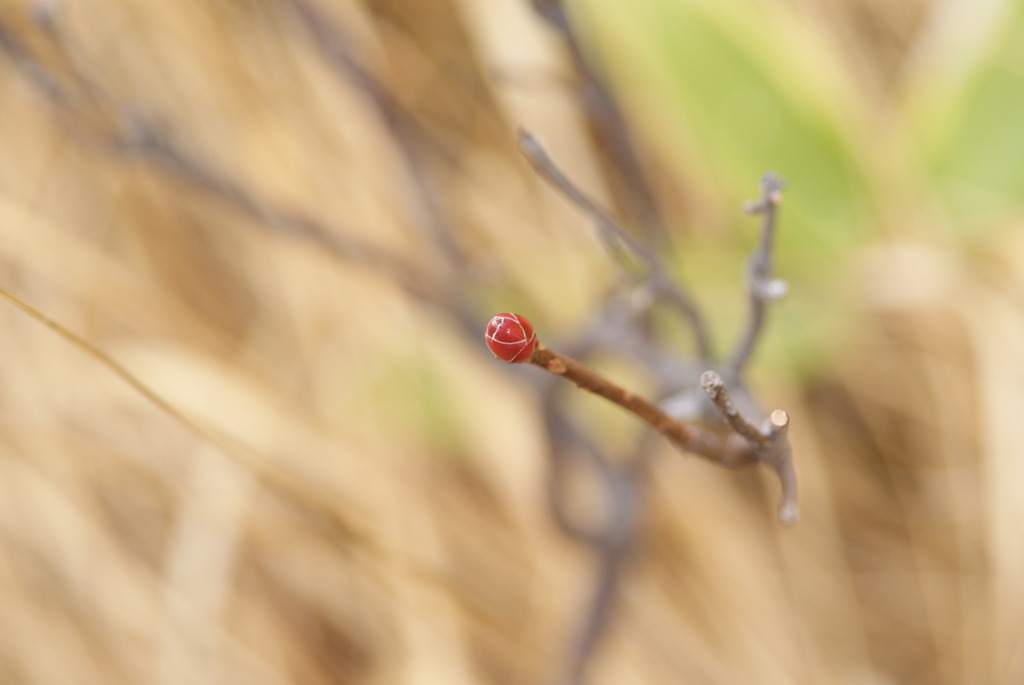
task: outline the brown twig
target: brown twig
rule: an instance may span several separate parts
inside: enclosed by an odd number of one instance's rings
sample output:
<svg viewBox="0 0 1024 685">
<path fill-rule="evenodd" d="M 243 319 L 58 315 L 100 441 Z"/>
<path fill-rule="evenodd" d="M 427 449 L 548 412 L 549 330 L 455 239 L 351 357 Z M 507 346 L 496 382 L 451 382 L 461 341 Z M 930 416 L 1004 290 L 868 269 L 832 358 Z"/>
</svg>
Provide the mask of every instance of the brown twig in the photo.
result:
<svg viewBox="0 0 1024 685">
<path fill-rule="evenodd" d="M 777 516 L 782 524 L 793 524 L 798 516 L 796 479 L 792 464 L 790 447 L 786 435 L 789 422 L 788 414 L 780 409 L 772 412 L 763 429 L 759 429 L 739 412 L 729 395 L 720 376 L 715 371 L 706 371 L 701 378 L 701 386 L 734 433 L 724 434 L 696 423 L 687 423 L 676 421 L 654 404 L 611 381 L 575 359 L 560 354 L 538 342 L 528 362 L 553 374 L 569 380 L 582 389 L 602 397 L 626 409 L 663 435 L 678 449 L 698 455 L 721 466 L 732 468 L 763 462 L 778 474 L 782 491 Z"/>
<path fill-rule="evenodd" d="M 677 422 L 653 403 L 619 386 L 573 358 L 564 356 L 539 343 L 529 361 L 544 370 L 569 380 L 582 389 L 605 398 L 629 411 L 663 435 L 678 449 L 699 455 L 712 462 L 726 467 L 733 468 L 755 463 L 757 459 L 747 441 L 738 434 L 725 434 L 694 424 Z"/>
</svg>

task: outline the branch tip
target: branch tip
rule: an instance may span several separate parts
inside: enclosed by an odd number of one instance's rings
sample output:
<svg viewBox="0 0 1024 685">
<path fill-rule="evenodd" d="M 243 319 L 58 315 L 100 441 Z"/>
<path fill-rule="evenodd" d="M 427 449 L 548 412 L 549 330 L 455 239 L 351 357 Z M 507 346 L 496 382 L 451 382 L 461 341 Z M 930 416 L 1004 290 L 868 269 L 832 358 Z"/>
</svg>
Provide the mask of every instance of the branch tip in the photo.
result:
<svg viewBox="0 0 1024 685">
<path fill-rule="evenodd" d="M 783 193 L 786 183 L 783 179 L 773 172 L 768 172 L 762 178 L 760 183 L 762 192 L 761 197 L 757 200 L 748 201 L 743 204 L 743 211 L 748 214 L 759 214 L 767 212 L 781 204 L 783 197 Z"/>
<path fill-rule="evenodd" d="M 788 414 L 785 410 L 777 409 L 770 414 L 770 422 L 773 429 L 779 431 L 788 427 L 790 419 Z"/>
<path fill-rule="evenodd" d="M 786 281 L 781 279 L 771 279 L 761 286 L 759 292 L 760 296 L 767 302 L 777 301 L 783 298 L 788 292 L 788 285 Z"/>
<path fill-rule="evenodd" d="M 761 179 L 761 187 L 764 196 L 768 198 L 778 198 L 777 201 L 781 201 L 781 191 L 786 187 L 786 182 L 776 172 L 766 172 Z"/>
<path fill-rule="evenodd" d="M 741 414 L 730 397 L 719 374 L 712 370 L 704 371 L 701 377 L 701 385 L 708 397 L 715 406 L 722 418 L 732 429 L 746 440 L 754 451 L 763 450 L 766 438 L 754 425 Z"/>
<path fill-rule="evenodd" d="M 516 134 L 516 140 L 518 146 L 525 156 L 532 162 L 544 154 L 541 145 L 535 136 L 524 127 L 518 127 Z"/>
<path fill-rule="evenodd" d="M 701 374 L 700 382 L 702 387 L 710 396 L 712 392 L 717 393 L 723 386 L 723 382 L 719 374 L 712 370 L 706 370 Z"/>
<path fill-rule="evenodd" d="M 799 518 L 799 507 L 795 501 L 784 499 L 779 506 L 777 516 L 779 523 L 786 527 L 791 526 L 798 522 Z"/>
</svg>

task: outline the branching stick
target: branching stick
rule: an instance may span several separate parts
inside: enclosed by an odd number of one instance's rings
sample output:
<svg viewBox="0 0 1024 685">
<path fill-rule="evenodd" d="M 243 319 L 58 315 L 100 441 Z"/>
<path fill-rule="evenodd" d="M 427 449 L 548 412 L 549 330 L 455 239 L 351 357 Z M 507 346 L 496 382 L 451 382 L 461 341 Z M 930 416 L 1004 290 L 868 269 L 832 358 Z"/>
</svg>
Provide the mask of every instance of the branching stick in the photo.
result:
<svg viewBox="0 0 1024 685">
<path fill-rule="evenodd" d="M 701 383 L 703 389 L 727 424 L 738 434 L 745 438 L 757 459 L 772 468 L 778 475 L 782 491 L 778 511 L 779 521 L 788 525 L 796 522 L 798 516 L 796 480 L 791 458 L 791 451 L 786 435 L 789 423 L 788 413 L 781 409 L 774 410 L 760 429 L 742 415 L 730 397 L 720 376 L 715 371 L 707 371 L 702 374 Z"/>
<path fill-rule="evenodd" d="M 734 352 L 725 368 L 733 378 L 741 378 L 745 365 L 753 355 L 754 348 L 764 323 L 768 303 L 785 296 L 786 286 L 784 281 L 773 279 L 773 266 L 772 251 L 778 207 L 782 199 L 782 192 L 785 182 L 773 172 L 763 175 L 761 182 L 762 194 L 760 200 L 746 205 L 745 210 L 751 214 L 760 214 L 763 218 L 759 245 L 747 263 L 747 282 L 750 306 L 747 325 Z"/>
</svg>

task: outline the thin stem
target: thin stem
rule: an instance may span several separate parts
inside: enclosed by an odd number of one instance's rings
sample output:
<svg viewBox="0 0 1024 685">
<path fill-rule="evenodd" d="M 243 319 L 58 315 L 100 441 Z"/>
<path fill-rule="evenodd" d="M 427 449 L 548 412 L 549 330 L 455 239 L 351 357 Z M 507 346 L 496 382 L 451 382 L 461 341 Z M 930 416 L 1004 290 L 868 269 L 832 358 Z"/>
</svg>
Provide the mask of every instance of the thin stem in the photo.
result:
<svg viewBox="0 0 1024 685">
<path fill-rule="evenodd" d="M 520 129 L 518 139 L 520 149 L 534 168 L 543 178 L 594 220 L 600 237 L 607 248 L 623 264 L 628 263 L 626 257 L 630 254 L 641 262 L 656 294 L 663 297 L 679 310 L 689 323 L 694 336 L 698 355 L 702 360 L 709 360 L 712 355 L 710 338 L 702 317 L 693 299 L 674 282 L 667 269 L 654 251 L 634 238 L 606 211 L 584 193 L 561 171 L 536 138 L 526 130 Z"/>
<path fill-rule="evenodd" d="M 569 656 L 563 683 L 567 685 L 578 685 L 584 682 L 585 672 L 597 647 L 609 624 L 609 620 L 614 611 L 617 591 L 624 572 L 631 558 L 628 540 L 600 548 L 593 587 L 583 615 L 582 623 Z M 634 525 L 630 521 L 630 534 Z M 628 515 L 636 513 L 631 510 Z"/>
<path fill-rule="evenodd" d="M 573 515 L 568 504 L 569 498 L 566 483 L 571 469 L 582 469 L 589 475 L 605 483 L 612 476 L 613 470 L 606 455 L 602 454 L 598 445 L 570 422 L 558 404 L 545 397 L 543 412 L 552 446 L 547 483 L 548 500 L 554 520 L 564 533 L 575 540 L 596 548 L 603 547 L 607 536 L 601 531 L 606 522 L 585 522 Z"/>
<path fill-rule="evenodd" d="M 518 133 L 518 142 L 520 149 L 534 168 L 541 176 L 593 219 L 596 223 L 600 237 L 610 251 L 622 258 L 623 250 L 631 252 L 650 269 L 657 260 L 653 252 L 630 235 L 609 213 L 594 202 L 574 184 L 554 162 L 535 136 L 521 128 Z"/>
<path fill-rule="evenodd" d="M 611 170 L 626 187 L 622 199 L 629 214 L 633 217 L 648 240 L 663 240 L 666 233 L 660 210 L 642 167 L 622 111 L 609 89 L 594 60 L 585 53 L 575 29 L 569 20 L 564 0 L 533 0 L 532 4 L 536 12 L 543 17 L 561 38 L 568 52 L 574 68 L 577 98 L 587 118 L 593 139 L 600 143 L 609 161 Z"/>
<path fill-rule="evenodd" d="M 560 354 L 539 343 L 529 362 L 543 369 L 571 381 L 582 389 L 605 398 L 629 411 L 663 435 L 678 449 L 696 454 L 725 467 L 737 467 L 755 463 L 757 458 L 749 442 L 738 434 L 724 435 L 698 425 L 677 422 L 651 402 L 619 386 L 578 361 Z"/>
<path fill-rule="evenodd" d="M 332 504 L 333 500 L 327 492 L 320 492 L 315 483 L 300 480 L 241 440 L 204 425 L 193 419 L 166 397 L 136 376 L 123 365 L 101 349 L 4 288 L 0 286 L 0 297 L 16 307 L 39 323 L 54 331 L 57 335 L 85 353 L 172 419 L 215 447 L 223 453 L 260 476 L 263 483 L 280 493 L 318 511 L 349 539 L 370 545 L 375 544 L 368 532 L 342 516 Z"/>
<path fill-rule="evenodd" d="M 353 39 L 314 2 L 307 0 L 285 0 L 300 19 L 326 63 L 342 83 L 354 86 L 370 103 L 384 127 L 388 130 L 406 168 L 413 196 L 413 210 L 418 213 L 414 224 L 424 230 L 430 243 L 439 247 L 450 266 L 466 263 L 467 257 L 454 240 L 453 233 L 437 199 L 441 195 L 434 186 L 421 145 L 424 134 L 416 119 L 385 86 L 382 82 L 358 61 L 353 54 Z"/>
<path fill-rule="evenodd" d="M 750 307 L 747 325 L 732 356 L 724 369 L 734 378 L 741 377 L 745 366 L 753 354 L 756 342 L 763 327 L 768 303 L 784 295 L 785 285 L 772 279 L 773 266 L 772 251 L 778 208 L 782 198 L 783 180 L 773 173 L 768 173 L 761 179 L 762 195 L 760 200 L 747 206 L 746 211 L 752 214 L 761 214 L 763 218 L 759 244 L 747 264 L 747 279 Z"/>
</svg>

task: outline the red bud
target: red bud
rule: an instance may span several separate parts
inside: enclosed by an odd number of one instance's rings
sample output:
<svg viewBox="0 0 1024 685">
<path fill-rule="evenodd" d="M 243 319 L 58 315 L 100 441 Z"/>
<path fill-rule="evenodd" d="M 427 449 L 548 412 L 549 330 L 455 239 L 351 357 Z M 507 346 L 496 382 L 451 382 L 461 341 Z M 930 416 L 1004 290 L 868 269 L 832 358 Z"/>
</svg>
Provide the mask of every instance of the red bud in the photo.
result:
<svg viewBox="0 0 1024 685">
<path fill-rule="evenodd" d="M 496 358 L 509 363 L 521 363 L 529 360 L 537 345 L 536 337 L 531 324 L 527 319 L 518 315 L 509 313 L 501 313 L 492 317 L 486 328 L 485 340 L 489 349 Z"/>
</svg>

